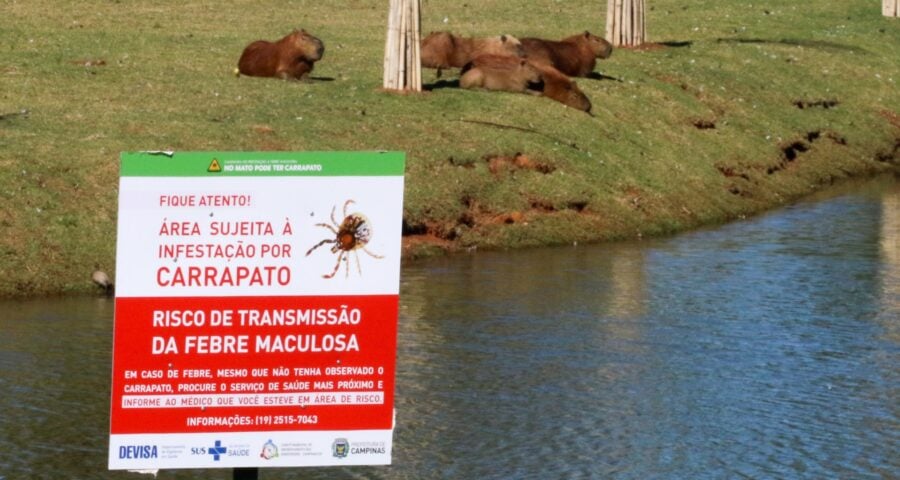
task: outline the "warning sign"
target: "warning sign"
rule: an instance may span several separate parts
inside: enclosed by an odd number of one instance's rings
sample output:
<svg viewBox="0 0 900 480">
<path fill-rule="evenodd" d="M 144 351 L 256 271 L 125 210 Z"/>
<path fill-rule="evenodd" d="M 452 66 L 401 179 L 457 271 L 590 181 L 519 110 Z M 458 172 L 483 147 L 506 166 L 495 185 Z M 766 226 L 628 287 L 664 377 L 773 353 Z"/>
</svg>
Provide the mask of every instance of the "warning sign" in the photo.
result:
<svg viewBox="0 0 900 480">
<path fill-rule="evenodd" d="M 117 254 L 117 290 L 114 337 L 109 465 L 110 469 L 142 469 L 389 464 L 391 459 L 404 159 L 400 153 L 176 153 L 170 157 L 139 153 L 122 155 Z"/>
</svg>

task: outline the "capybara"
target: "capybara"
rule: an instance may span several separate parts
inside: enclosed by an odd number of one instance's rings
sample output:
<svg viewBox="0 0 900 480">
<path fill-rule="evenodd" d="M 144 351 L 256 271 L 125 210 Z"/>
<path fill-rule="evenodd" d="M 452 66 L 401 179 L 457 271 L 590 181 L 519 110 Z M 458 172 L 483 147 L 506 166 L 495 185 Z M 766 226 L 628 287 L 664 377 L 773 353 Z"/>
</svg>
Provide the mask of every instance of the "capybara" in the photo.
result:
<svg viewBox="0 0 900 480">
<path fill-rule="evenodd" d="M 476 88 L 525 93 L 531 86 L 537 87 L 541 81 L 540 72 L 524 58 L 505 55 L 479 55 L 469 63 L 465 65 L 459 81 L 460 87 L 469 89 Z"/>
<path fill-rule="evenodd" d="M 308 75 L 313 69 L 315 62 L 320 60 L 324 52 L 324 46 L 321 40 L 301 29 L 294 31 L 276 42 L 261 40 L 256 41 L 250 44 L 244 49 L 238 64 L 239 73 L 250 76 L 271 77 L 277 77 L 283 79 L 301 79 Z"/>
<path fill-rule="evenodd" d="M 545 96 L 568 106 L 585 112 L 590 113 L 592 106 L 590 101 L 586 95 L 581 91 L 575 82 L 558 70 L 551 66 L 539 64 L 532 64 L 540 73 L 542 81 L 541 93 Z"/>
<path fill-rule="evenodd" d="M 456 36 L 449 32 L 431 32 L 426 38 L 422 40 L 420 56 L 422 67 L 438 69 L 438 77 L 442 68 L 462 68 L 476 57 L 482 55 L 507 55 L 520 57 L 524 54 L 520 41 L 511 35 L 504 35 L 482 38 L 471 38 Z"/>
<path fill-rule="evenodd" d="M 558 41 L 547 40 L 535 38 L 524 38 L 520 39 L 525 54 L 531 62 L 536 63 L 550 65 L 568 76 L 585 77 L 592 73 L 595 67 L 597 58 L 606 59 L 612 54 L 612 45 L 604 39 L 585 31 L 584 33 L 571 36 Z"/>
</svg>

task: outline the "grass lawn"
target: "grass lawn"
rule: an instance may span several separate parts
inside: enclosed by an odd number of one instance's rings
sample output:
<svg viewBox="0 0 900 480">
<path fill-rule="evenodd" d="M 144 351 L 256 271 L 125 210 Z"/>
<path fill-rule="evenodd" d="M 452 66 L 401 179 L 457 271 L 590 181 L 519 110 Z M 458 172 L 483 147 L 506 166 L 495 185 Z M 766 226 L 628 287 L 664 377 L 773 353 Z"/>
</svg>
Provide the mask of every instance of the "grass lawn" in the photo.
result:
<svg viewBox="0 0 900 480">
<path fill-rule="evenodd" d="M 388 2 L 363 1 L 237 0 L 227 2 L 86 0 L 5 0 L 0 11 L 0 296 L 87 292 L 95 264 L 114 272 L 119 151 L 145 150 L 399 150 L 408 152 L 404 227 L 410 256 L 438 248 L 500 248 L 593 241 L 659 234 L 737 218 L 780 205 L 846 177 L 899 169 L 900 121 L 900 18 L 883 18 L 878 0 L 741 1 L 729 0 L 647 0 L 648 46 L 618 50 L 598 64 L 596 78 L 576 80 L 593 104 L 593 117 L 532 95 L 454 89 L 455 72 L 446 72 L 439 82 L 432 70 L 422 72 L 428 91 L 410 96 L 380 91 Z M 422 31 L 447 30 L 468 36 L 507 34 L 557 39 L 587 30 L 604 35 L 606 1 L 548 0 L 457 2 L 422 0 Z M 243 46 L 256 39 L 274 40 L 301 26 L 325 43 L 325 54 L 306 83 L 233 76 Z"/>
</svg>

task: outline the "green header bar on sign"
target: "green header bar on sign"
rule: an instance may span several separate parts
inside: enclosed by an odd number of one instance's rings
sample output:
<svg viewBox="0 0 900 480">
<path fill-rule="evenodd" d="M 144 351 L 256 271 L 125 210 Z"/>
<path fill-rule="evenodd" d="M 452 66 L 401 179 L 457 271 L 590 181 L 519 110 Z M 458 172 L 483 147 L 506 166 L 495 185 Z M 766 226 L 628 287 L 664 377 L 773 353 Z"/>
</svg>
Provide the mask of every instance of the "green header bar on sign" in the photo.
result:
<svg viewBox="0 0 900 480">
<path fill-rule="evenodd" d="M 188 177 L 279 176 L 403 176 L 405 166 L 405 154 L 401 152 L 122 152 L 120 175 L 124 177 Z"/>
</svg>

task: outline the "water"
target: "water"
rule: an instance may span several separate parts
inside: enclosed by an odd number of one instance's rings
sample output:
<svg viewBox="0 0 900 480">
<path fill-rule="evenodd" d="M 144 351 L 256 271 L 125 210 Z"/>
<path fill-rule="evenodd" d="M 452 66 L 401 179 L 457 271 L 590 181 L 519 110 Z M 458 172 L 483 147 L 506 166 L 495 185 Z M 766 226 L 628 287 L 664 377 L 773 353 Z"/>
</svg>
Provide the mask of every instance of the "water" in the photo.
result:
<svg viewBox="0 0 900 480">
<path fill-rule="evenodd" d="M 631 243 L 467 255 L 418 262 L 405 266 L 402 273 L 394 466 L 382 467 L 261 470 L 260 479 L 388 478 L 523 479 L 582 478 L 661 479 L 746 478 L 900 478 L 900 184 L 887 179 L 737 223 L 665 239 Z M 140 478 L 136 474 L 106 471 L 112 303 L 102 298 L 0 302 L 0 478 Z M 231 478 L 228 470 L 162 471 L 160 478 Z"/>
</svg>

